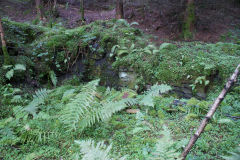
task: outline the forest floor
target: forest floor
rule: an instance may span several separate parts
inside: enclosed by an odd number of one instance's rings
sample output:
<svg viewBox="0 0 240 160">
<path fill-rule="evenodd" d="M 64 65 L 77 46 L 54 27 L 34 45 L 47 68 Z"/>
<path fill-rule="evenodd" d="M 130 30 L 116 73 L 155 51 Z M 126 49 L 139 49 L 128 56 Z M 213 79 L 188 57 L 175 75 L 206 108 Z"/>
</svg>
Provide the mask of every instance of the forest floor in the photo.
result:
<svg viewBox="0 0 240 160">
<path fill-rule="evenodd" d="M 126 155 L 126 160 L 177 159 L 193 133 L 222 89 L 227 79 L 240 61 L 240 29 L 236 32 L 232 32 L 240 22 L 240 9 L 235 8 L 227 13 L 222 15 L 208 8 L 206 12 L 196 14 L 197 18 L 195 37 L 189 43 L 180 38 L 180 31 L 181 25 L 171 15 L 181 13 L 177 10 L 166 8 L 167 11 L 154 9 L 150 11 L 143 12 L 142 8 L 134 7 L 125 7 L 125 17 L 129 23 L 138 22 L 134 27 L 140 28 L 143 32 L 133 27 L 124 20 L 113 20 L 98 22 L 93 21 L 113 19 L 115 15 L 114 5 L 101 5 L 86 7 L 85 13 L 86 25 L 81 26 L 79 8 L 75 5 L 58 5 L 59 16 L 54 22 L 49 17 L 47 22 L 40 22 L 36 17 L 35 5 L 26 5 L 0 0 L 0 15 L 5 15 L 2 21 L 9 54 L 15 64 L 6 66 L 0 49 L 0 80 L 0 159 L 79 159 L 86 155 L 93 155 L 100 156 L 98 150 L 114 159 Z M 223 160 L 223 155 L 227 155 L 240 145 L 240 107 L 240 78 L 226 97 L 189 155 L 187 160 L 207 160 L 216 159 Z M 105 145 L 95 150 L 95 143 L 99 142 Z M 86 144 L 85 140 L 91 140 L 90 144 Z M 161 17 L 158 12 L 165 12 Z M 83 153 L 85 147 L 87 152 Z M 8 16 L 10 20 L 4 18 Z M 162 43 L 167 41 L 171 43 Z"/>
<path fill-rule="evenodd" d="M 221 40 L 222 36 L 229 34 L 228 32 L 237 28 L 237 27 L 240 22 L 238 15 L 240 15 L 240 8 L 233 8 L 226 16 L 222 17 L 220 13 L 222 11 L 216 11 L 209 9 L 204 10 L 197 18 L 196 30 L 192 41 L 216 42 Z M 151 11 L 142 13 L 142 9 L 136 8 L 125 7 L 125 18 L 130 22 L 136 22 L 140 25 L 134 26 L 142 30 L 146 33 L 153 35 L 154 37 L 152 40 L 159 44 L 160 44 L 167 39 L 174 40 L 181 40 L 181 34 L 179 28 L 178 22 L 174 23 L 170 22 L 165 22 L 168 17 L 166 16 L 161 17 L 158 10 L 154 9 Z M 9 4 L 9 2 L 0 2 L 0 6 L 4 6 L 2 9 L 4 15 L 15 21 L 20 22 L 33 21 L 36 17 L 36 12 L 33 6 L 29 7 L 19 5 Z M 59 14 L 58 18 L 60 23 L 62 21 L 67 28 L 72 28 L 76 27 L 80 25 L 80 15 L 78 6 L 69 4 L 67 5 L 60 4 L 58 7 Z M 85 15 L 86 23 L 88 24 L 97 20 L 104 20 L 113 19 L 115 16 L 115 9 L 111 9 L 111 5 L 108 9 L 89 7 L 85 10 Z M 103 4 L 99 4 L 99 6 L 104 6 Z M 47 10 L 47 8 L 44 9 Z"/>
</svg>

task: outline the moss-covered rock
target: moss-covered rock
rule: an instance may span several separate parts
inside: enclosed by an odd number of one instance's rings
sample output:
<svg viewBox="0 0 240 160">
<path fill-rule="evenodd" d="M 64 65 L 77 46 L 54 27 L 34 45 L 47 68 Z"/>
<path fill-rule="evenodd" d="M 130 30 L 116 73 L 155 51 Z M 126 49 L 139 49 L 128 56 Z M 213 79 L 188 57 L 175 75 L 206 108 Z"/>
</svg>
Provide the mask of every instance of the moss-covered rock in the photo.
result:
<svg viewBox="0 0 240 160">
<path fill-rule="evenodd" d="M 70 71 L 73 67 L 77 68 L 80 60 L 84 67 L 84 69 L 80 68 L 76 72 L 82 72 L 86 79 L 102 78 L 102 83 L 106 84 L 113 83 L 117 83 L 116 76 L 112 76 L 114 71 L 111 67 L 112 60 L 109 56 L 112 47 L 120 42 L 123 38 L 130 39 L 134 39 L 138 33 L 135 29 L 130 27 L 125 20 L 124 23 L 118 23 L 114 20 L 110 21 L 97 21 L 88 25 L 83 26 L 72 29 L 66 29 L 61 27 L 55 28 L 50 28 L 41 26 L 15 22 L 4 19 L 3 25 L 6 30 L 6 35 L 9 47 L 14 49 L 10 50 L 11 56 L 21 57 L 27 57 L 31 60 L 23 61 L 27 59 L 22 58 L 20 62 L 27 65 L 34 71 L 32 76 L 37 77 L 41 79 L 45 79 L 49 71 L 53 70 L 59 75 Z"/>
<path fill-rule="evenodd" d="M 235 69 L 236 65 L 240 60 L 240 55 L 239 45 L 222 43 L 223 44 L 210 44 L 195 42 L 193 43 L 178 43 L 177 46 L 170 49 L 161 49 L 157 52 L 151 53 L 142 51 L 142 48 L 134 48 L 133 51 L 123 57 L 119 57 L 115 63 L 114 61 L 114 67 L 119 68 L 125 67 L 132 68 L 137 75 L 137 79 L 140 79 L 142 84 L 148 84 L 149 82 L 153 84 L 157 82 L 160 83 L 166 83 L 178 86 L 180 86 L 183 84 L 205 84 L 205 81 L 208 88 L 216 81 L 219 85 L 223 84 Z M 204 81 L 201 77 L 205 77 Z M 165 45 L 168 46 L 173 46 L 171 45 Z"/>
</svg>

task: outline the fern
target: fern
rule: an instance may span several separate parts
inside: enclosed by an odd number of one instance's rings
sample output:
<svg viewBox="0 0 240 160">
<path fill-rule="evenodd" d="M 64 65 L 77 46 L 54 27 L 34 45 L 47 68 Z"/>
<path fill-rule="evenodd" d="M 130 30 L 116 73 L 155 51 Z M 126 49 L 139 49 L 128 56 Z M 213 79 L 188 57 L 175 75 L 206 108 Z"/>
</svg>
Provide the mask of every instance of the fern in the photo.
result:
<svg viewBox="0 0 240 160">
<path fill-rule="evenodd" d="M 25 125 L 19 133 L 20 133 L 20 137 L 19 137 L 21 142 L 26 143 L 45 143 L 51 140 L 51 139 L 55 139 L 58 135 L 58 133 L 57 132 L 45 131 L 39 129 L 35 129 L 27 128 L 30 126 Z"/>
<path fill-rule="evenodd" d="M 174 144 L 175 144 L 171 137 L 171 133 L 167 126 L 166 127 L 164 124 L 162 133 L 163 137 L 160 139 L 159 140 L 156 145 L 156 151 L 152 154 L 154 155 L 153 159 L 160 160 L 180 160 L 179 156 L 180 156 L 181 153 L 179 151 L 178 153 L 175 147 L 174 149 Z"/>
<path fill-rule="evenodd" d="M 107 146 L 103 143 L 105 142 L 98 142 L 96 145 L 94 141 L 90 140 L 85 140 L 87 141 L 75 141 L 79 146 L 80 144 L 80 154 L 78 154 L 78 153 L 74 155 L 74 159 L 76 160 L 80 159 L 80 156 L 81 154 L 82 160 L 112 160 L 114 159 L 110 158 L 110 151 L 112 147 L 112 145 Z M 116 158 L 119 160 L 123 160 L 127 159 L 124 157 L 120 157 L 122 158 Z"/>
<path fill-rule="evenodd" d="M 22 97 L 20 95 L 16 95 L 12 97 L 14 98 L 11 99 L 11 103 L 22 103 L 23 101 Z"/>
<path fill-rule="evenodd" d="M 152 86 L 149 90 L 144 93 L 144 95 L 138 97 L 140 97 L 139 99 L 139 103 L 140 105 L 144 105 L 154 107 L 154 103 L 153 99 L 154 97 L 167 92 L 171 90 L 171 87 L 167 85 L 161 84 L 163 85 L 159 85 L 155 84 L 157 85 Z"/>
<path fill-rule="evenodd" d="M 94 104 L 99 106 L 95 107 L 92 107 L 86 114 L 82 116 L 80 122 L 79 120 L 79 124 L 83 130 L 86 127 L 91 126 L 95 123 L 97 122 L 104 121 L 108 120 L 113 114 L 124 109 L 128 107 L 128 103 L 129 104 L 133 105 L 132 104 L 136 103 L 134 99 L 128 98 L 130 99 L 124 99 L 120 101 L 115 101 L 117 102 L 110 101 L 100 104 Z"/>
<path fill-rule="evenodd" d="M 54 86 L 55 87 L 56 87 L 58 80 L 57 82 L 57 77 L 54 71 L 50 71 L 49 74 L 50 79 L 52 83 Z"/>
<path fill-rule="evenodd" d="M 239 160 L 240 158 L 240 147 L 238 147 L 235 152 L 231 152 L 231 156 L 228 157 L 224 156 L 222 157 L 226 160 Z"/>
<path fill-rule="evenodd" d="M 31 114 L 35 117 L 36 115 L 37 110 L 39 106 L 39 105 L 44 104 L 45 100 L 49 97 L 48 96 L 49 91 L 45 89 L 40 89 L 36 91 L 34 97 L 33 95 L 33 99 L 24 109 L 24 110 Z"/>
<path fill-rule="evenodd" d="M 70 96 L 74 98 L 71 99 L 69 103 L 67 103 L 61 113 L 60 119 L 63 123 L 69 132 L 70 131 L 78 129 L 81 131 L 87 127 L 92 125 L 98 122 L 107 120 L 108 119 L 115 113 L 127 107 L 130 105 L 136 104 L 136 100 L 131 98 L 122 98 L 123 94 L 124 93 L 111 91 L 110 90 L 104 95 L 106 98 L 100 102 L 98 100 L 96 96 L 96 88 L 98 84 L 99 80 L 95 80 L 95 81 L 90 82 L 82 88 L 80 93 L 77 94 L 73 97 L 72 93 Z M 71 94 L 73 91 L 72 89 Z"/>
<path fill-rule="evenodd" d="M 94 100 L 96 92 L 96 88 L 99 82 L 99 80 L 95 80 L 95 81 L 90 82 L 82 88 L 80 93 L 79 93 L 74 97 L 72 101 L 71 101 L 67 104 L 66 105 L 61 114 L 60 119 L 65 125 L 68 130 L 69 131 L 76 130 L 79 122 L 81 118 L 82 117 L 88 113 L 91 108 L 91 105 Z"/>
<path fill-rule="evenodd" d="M 9 80 L 14 76 L 14 71 L 25 71 L 26 70 L 26 66 L 22 64 L 17 64 L 13 67 L 12 65 L 4 66 L 2 66 L 6 69 L 11 69 L 6 73 L 5 77 Z"/>
</svg>

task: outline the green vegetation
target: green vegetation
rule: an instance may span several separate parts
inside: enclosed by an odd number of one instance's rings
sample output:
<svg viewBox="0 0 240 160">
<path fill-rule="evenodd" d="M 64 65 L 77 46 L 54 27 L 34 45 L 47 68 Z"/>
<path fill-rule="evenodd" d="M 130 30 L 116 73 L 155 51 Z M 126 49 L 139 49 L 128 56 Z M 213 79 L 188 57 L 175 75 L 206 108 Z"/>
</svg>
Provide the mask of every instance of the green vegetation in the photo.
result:
<svg viewBox="0 0 240 160">
<path fill-rule="evenodd" d="M 158 46 L 148 42 L 148 36 L 143 34 L 140 30 L 134 28 L 124 20 L 99 21 L 73 29 L 67 29 L 57 25 L 50 28 L 44 26 L 13 22 L 5 19 L 3 23 L 11 57 L 15 61 L 10 65 L 5 66 L 1 55 L 0 60 L 0 75 L 0 108 L 0 159 L 83 159 L 87 160 L 98 159 L 137 159 L 141 160 L 150 159 L 172 160 L 178 158 L 187 142 L 217 96 L 224 83 L 240 61 L 240 45 L 236 43 L 225 43 L 221 42 L 214 44 L 196 42 L 182 43 L 178 42 L 164 43 Z M 239 78 L 235 86 L 227 96 L 187 158 L 200 160 L 211 159 L 223 159 L 231 154 L 240 143 L 239 134 L 240 98 Z M 174 86 L 180 86 L 187 83 L 196 92 L 202 87 L 208 94 L 205 100 L 199 100 L 195 98 L 185 99 L 178 96 L 174 91 Z M 125 88 L 121 86 L 119 77 L 113 77 L 112 72 L 132 72 L 136 74 L 134 83 Z M 75 66 L 86 70 L 72 72 L 73 76 L 69 79 L 62 80 L 60 76 L 69 74 Z M 115 84 L 116 88 L 107 87 L 107 84 Z M 110 77 L 105 75 L 110 70 Z M 135 110 L 134 115 L 128 110 Z M 239 156 L 235 153 L 232 158 Z"/>
<path fill-rule="evenodd" d="M 240 46 L 236 44 L 228 43 L 206 44 L 198 42 L 194 42 L 190 43 L 178 43 L 174 44 L 164 43 L 159 48 L 153 45 L 149 45 L 145 48 L 135 47 L 134 49 L 130 44 L 119 49 L 117 55 L 119 58 L 113 64 L 114 67 L 129 67 L 134 69 L 138 74 L 140 82 L 146 84 L 150 82 L 153 84 L 157 82 L 164 83 L 173 84 L 173 85 L 186 83 L 190 83 L 198 85 L 199 81 L 199 77 L 203 77 L 208 82 L 213 83 L 216 78 L 218 79 L 218 84 L 224 83 L 236 66 L 240 60 Z M 131 48 L 127 51 L 126 49 L 124 56 L 123 53 L 124 47 Z"/>
<path fill-rule="evenodd" d="M 194 24 L 196 20 L 195 13 L 195 8 L 194 1 L 190 2 L 188 2 L 186 12 L 185 19 L 183 25 L 183 29 L 182 31 L 183 37 L 185 40 L 193 38 L 193 34 L 194 34 L 193 32 Z"/>
</svg>

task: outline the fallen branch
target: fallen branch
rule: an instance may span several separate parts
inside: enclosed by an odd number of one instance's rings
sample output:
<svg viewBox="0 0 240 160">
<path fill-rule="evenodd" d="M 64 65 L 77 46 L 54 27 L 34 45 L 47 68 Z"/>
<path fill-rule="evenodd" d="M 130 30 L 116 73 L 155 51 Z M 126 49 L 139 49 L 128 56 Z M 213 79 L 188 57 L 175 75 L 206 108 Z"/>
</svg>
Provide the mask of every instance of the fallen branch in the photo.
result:
<svg viewBox="0 0 240 160">
<path fill-rule="evenodd" d="M 202 121 L 198 129 L 195 133 L 190 140 L 188 144 L 184 150 L 181 156 L 182 156 L 182 160 L 185 160 L 186 157 L 197 140 L 200 136 L 201 134 L 204 130 L 208 122 L 212 117 L 216 110 L 219 106 L 221 102 L 222 102 L 226 95 L 229 90 L 237 80 L 237 78 L 239 74 L 240 64 L 239 64 L 231 77 L 227 82 L 224 88 L 218 97 L 215 101 L 213 105 L 211 107 L 205 118 Z"/>
</svg>

